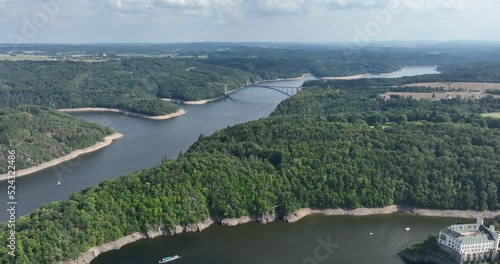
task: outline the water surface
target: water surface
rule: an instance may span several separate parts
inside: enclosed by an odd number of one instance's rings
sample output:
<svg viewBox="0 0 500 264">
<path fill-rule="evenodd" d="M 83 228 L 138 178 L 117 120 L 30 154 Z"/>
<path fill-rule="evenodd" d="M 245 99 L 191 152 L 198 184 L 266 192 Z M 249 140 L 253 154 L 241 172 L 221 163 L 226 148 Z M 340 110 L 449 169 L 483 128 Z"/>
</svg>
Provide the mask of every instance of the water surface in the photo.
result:
<svg viewBox="0 0 500 264">
<path fill-rule="evenodd" d="M 200 233 L 190 233 L 167 237 L 161 237 L 149 240 L 145 239 L 123 247 L 122 249 L 105 253 L 96 258 L 91 264 L 103 264 L 120 263 L 141 264 L 156 263 L 165 256 L 178 255 L 183 257 L 174 264 L 286 264 L 312 264 L 319 263 L 342 264 L 401 264 L 406 263 L 396 254 L 409 243 L 422 242 L 430 233 L 436 233 L 447 225 L 453 224 L 455 219 L 447 218 L 425 217 L 397 213 L 399 214 L 357 217 L 353 216 L 309 216 L 292 225 L 279 221 L 264 225 L 256 223 L 252 223 L 234 227 L 224 227 L 215 225 Z M 320 248 L 319 253 L 324 262 L 314 257 L 316 248 Z M 334 244 L 329 251 L 325 250 L 323 244 Z M 408 232 L 404 230 L 407 226 L 412 229 Z"/>
<path fill-rule="evenodd" d="M 272 90 L 258 87 L 265 86 L 299 87 L 305 80 L 292 80 L 286 81 L 268 82 L 243 89 L 231 94 L 231 98 L 221 100 L 202 105 L 191 106 L 187 105 L 181 106 L 186 110 L 187 114 L 168 120 L 160 121 L 150 120 L 118 113 L 97 112 L 89 113 L 75 113 L 74 115 L 87 121 L 111 127 L 125 136 L 114 141 L 110 146 L 88 154 L 62 164 L 27 176 L 21 177 L 16 180 L 17 216 L 24 215 L 49 202 L 65 199 L 71 194 L 90 186 L 96 185 L 106 179 L 112 179 L 122 175 L 136 171 L 153 167 L 159 164 L 162 158 L 174 158 L 182 151 L 187 150 L 198 138 L 200 134 L 209 135 L 218 130 L 237 124 L 269 116 L 279 103 L 289 97 L 281 93 Z M 396 77 L 420 74 L 436 73 L 436 67 L 412 67 L 404 68 L 399 72 L 378 77 Z M 6 206 L 8 197 L 6 193 L 0 196 L 0 202 Z M 3 180 L 0 184 L 0 190 L 7 190 L 7 182 Z M 7 214 L 0 214 L 0 221 L 7 221 Z M 307 75 L 306 80 L 315 78 Z M 61 186 L 56 186 L 58 181 L 62 182 Z"/>
</svg>

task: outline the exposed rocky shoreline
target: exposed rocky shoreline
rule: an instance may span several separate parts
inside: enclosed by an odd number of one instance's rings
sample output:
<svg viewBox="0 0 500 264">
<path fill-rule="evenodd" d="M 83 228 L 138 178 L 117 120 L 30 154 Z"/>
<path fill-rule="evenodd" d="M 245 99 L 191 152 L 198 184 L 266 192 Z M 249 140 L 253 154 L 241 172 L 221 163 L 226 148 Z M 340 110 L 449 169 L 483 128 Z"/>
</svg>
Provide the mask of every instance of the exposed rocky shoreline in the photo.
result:
<svg viewBox="0 0 500 264">
<path fill-rule="evenodd" d="M 152 239 L 161 236 L 172 236 L 178 234 L 192 232 L 200 232 L 216 223 L 225 226 L 235 226 L 252 222 L 258 222 L 264 224 L 272 222 L 279 219 L 289 223 L 294 223 L 307 216 L 312 215 L 326 215 L 330 216 L 343 215 L 361 216 L 391 214 L 398 212 L 403 212 L 416 215 L 442 217 L 467 218 L 473 218 L 477 217 L 490 218 L 500 215 L 500 211 L 484 211 L 480 212 L 476 211 L 442 210 L 423 209 L 407 206 L 395 205 L 378 208 L 336 209 L 322 209 L 306 208 L 300 209 L 292 213 L 288 213 L 284 216 L 280 216 L 275 212 L 271 212 L 258 216 L 253 215 L 236 218 L 230 218 L 218 220 L 212 218 L 193 224 L 183 225 L 178 225 L 172 228 L 162 227 L 156 227 L 146 233 L 138 232 L 109 243 L 94 247 L 81 255 L 78 259 L 66 262 L 64 264 L 88 264 L 99 255 L 99 254 L 118 249 L 125 245 L 145 238 Z M 409 261 L 413 255 L 407 255 L 401 256 Z M 446 262 L 429 262 L 427 263 L 450 264 Z M 434 260 L 432 256 L 427 259 Z M 400 254 L 405 254 L 403 250 Z"/>
<path fill-rule="evenodd" d="M 390 214 L 398 212 L 402 212 L 415 215 L 439 217 L 468 218 L 475 218 L 479 217 L 484 218 L 493 218 L 496 216 L 500 215 L 500 210 L 494 211 L 483 211 L 461 210 L 450 210 L 428 209 L 423 209 L 410 206 L 398 205 L 392 205 L 381 208 L 368 208 L 346 209 L 322 209 L 306 208 L 300 209 L 295 212 L 286 214 L 283 218 L 284 222 L 293 223 L 309 215 L 316 214 L 331 216 L 342 215 L 364 216 L 371 215 Z"/>
</svg>

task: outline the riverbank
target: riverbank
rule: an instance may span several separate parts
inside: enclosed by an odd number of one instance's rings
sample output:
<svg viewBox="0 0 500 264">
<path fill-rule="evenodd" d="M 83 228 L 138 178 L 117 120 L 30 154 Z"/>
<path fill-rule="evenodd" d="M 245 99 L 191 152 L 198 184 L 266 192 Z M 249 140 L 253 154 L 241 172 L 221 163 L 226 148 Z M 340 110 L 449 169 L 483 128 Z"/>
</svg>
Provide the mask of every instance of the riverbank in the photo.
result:
<svg viewBox="0 0 500 264">
<path fill-rule="evenodd" d="M 348 76 L 332 77 L 321 77 L 322 80 L 353 80 L 360 79 L 369 75 L 370 74 L 359 74 L 357 75 Z"/>
<path fill-rule="evenodd" d="M 283 221 L 290 223 L 296 222 L 309 215 L 319 215 L 336 216 L 343 215 L 362 216 L 386 214 L 391 214 L 399 212 L 422 216 L 440 217 L 463 218 L 475 218 L 479 217 L 486 218 L 493 218 L 498 215 L 500 215 L 500 210 L 496 211 L 483 211 L 461 210 L 449 210 L 427 209 L 423 209 L 409 206 L 397 205 L 393 205 L 380 208 L 369 208 L 347 209 L 320 209 L 306 208 L 300 209 L 293 213 L 289 213 L 283 217 Z"/>
<path fill-rule="evenodd" d="M 301 76 L 297 77 L 285 78 L 267 79 L 262 80 L 254 82 L 253 82 L 247 85 L 252 85 L 269 82 L 283 81 L 287 81 L 302 80 L 306 78 L 307 76 L 311 76 L 311 74 L 310 73 L 306 73 Z"/>
<path fill-rule="evenodd" d="M 158 116 L 150 116 L 131 112 L 123 110 L 118 109 L 106 108 L 71 108 L 69 109 L 58 109 L 58 111 L 63 112 L 69 113 L 74 112 L 113 112 L 126 114 L 128 115 L 140 117 L 153 120 L 165 120 L 176 117 L 182 115 L 186 113 L 184 109 L 179 109 L 177 112 L 169 114 Z"/>
<path fill-rule="evenodd" d="M 380 208 L 335 209 L 320 209 L 306 208 L 300 209 L 295 212 L 287 214 L 281 218 L 276 212 L 267 213 L 261 216 L 249 215 L 251 216 L 243 216 L 238 218 L 216 219 L 211 218 L 197 223 L 182 226 L 178 225 L 172 228 L 162 227 L 158 227 L 151 230 L 146 233 L 138 232 L 109 243 L 94 247 L 81 255 L 78 259 L 66 262 L 64 264 L 88 264 L 99 255 L 99 254 L 118 249 L 127 244 L 135 242 L 141 239 L 151 239 L 162 236 L 171 236 L 182 233 L 196 232 L 200 232 L 214 224 L 231 227 L 252 222 L 258 222 L 264 224 L 280 219 L 288 223 L 294 223 L 309 215 L 318 215 L 337 216 L 344 215 L 361 216 L 389 214 L 400 212 L 416 215 L 427 216 L 464 218 L 473 218 L 477 217 L 492 218 L 497 215 L 500 215 L 500 211 L 482 211 L 482 212 L 467 210 L 468 211 L 450 210 L 440 210 L 424 209 L 400 205 L 393 205 Z"/>
<path fill-rule="evenodd" d="M 109 145 L 116 139 L 121 138 L 123 135 L 119 133 L 114 134 L 106 137 L 100 142 L 92 146 L 82 149 L 76 150 L 66 155 L 41 164 L 33 167 L 16 171 L 16 178 L 24 176 L 46 169 L 60 164 L 73 159 L 81 155 L 96 151 Z M 8 174 L 2 174 L 0 177 L 0 181 L 8 180 Z"/>
<path fill-rule="evenodd" d="M 310 73 L 306 73 L 302 75 L 303 76 L 288 78 L 279 78 L 272 80 L 268 80 L 271 81 L 288 81 L 297 80 L 301 80 L 311 75 Z"/>
<path fill-rule="evenodd" d="M 162 99 L 162 100 L 175 103 L 189 105 L 202 105 L 207 103 L 212 102 L 223 99 L 225 96 L 215 98 L 202 100 L 192 101 L 184 101 L 179 99 L 163 98 Z M 228 94 L 230 94 L 235 91 L 233 90 L 234 91 L 229 91 Z"/>
<path fill-rule="evenodd" d="M 365 73 L 367 74 L 361 74 L 348 76 L 330 77 L 323 77 L 320 79 L 327 80 L 355 80 L 364 78 L 371 75 L 370 73 Z M 381 76 L 389 76 L 397 73 L 402 72 L 402 69 L 399 70 L 387 73 L 383 73 L 377 75 Z M 406 67 L 404 68 L 408 68 L 410 67 Z"/>
</svg>

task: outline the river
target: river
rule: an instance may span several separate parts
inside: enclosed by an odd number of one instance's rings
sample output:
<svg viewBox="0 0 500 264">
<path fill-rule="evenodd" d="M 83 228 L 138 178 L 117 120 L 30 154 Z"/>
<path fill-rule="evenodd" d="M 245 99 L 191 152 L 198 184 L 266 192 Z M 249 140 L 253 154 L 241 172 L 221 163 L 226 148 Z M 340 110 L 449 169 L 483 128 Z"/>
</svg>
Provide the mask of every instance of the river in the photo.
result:
<svg viewBox="0 0 500 264">
<path fill-rule="evenodd" d="M 451 219 L 439 219 L 400 215 L 390 216 L 356 217 L 308 217 L 295 224 L 288 224 L 278 221 L 267 225 L 249 224 L 233 228 L 214 226 L 199 234 L 185 234 L 173 237 L 140 241 L 127 246 L 121 250 L 108 253 L 96 259 L 93 263 L 155 263 L 159 258 L 169 254 L 181 254 L 185 256 L 177 263 L 265 263 L 302 263 L 302 259 L 312 255 L 317 244 L 316 238 L 331 235 L 333 242 L 341 244 L 328 260 L 320 263 L 402 263 L 394 253 L 409 241 L 419 241 L 432 232 L 436 232 L 444 226 L 450 223 Z M 230 98 L 196 106 L 182 105 L 187 114 L 169 120 L 157 121 L 116 113 L 76 113 L 75 115 L 87 121 L 109 126 L 125 136 L 113 142 L 110 146 L 55 167 L 26 176 L 17 179 L 17 216 L 24 215 L 49 202 L 65 199 L 71 194 L 87 187 L 96 185 L 106 179 L 112 179 L 124 174 L 152 167 L 160 163 L 162 157 L 173 158 L 193 144 L 201 134 L 208 135 L 223 128 L 268 116 L 282 100 L 287 99 L 286 95 L 269 89 L 261 88 L 257 85 L 246 88 L 232 94 Z M 436 67 L 410 67 L 393 74 L 381 76 L 386 78 L 431 73 L 436 73 Z M 286 81 L 269 82 L 261 85 L 299 87 L 305 80 L 290 80 Z M 7 182 L 0 182 L 0 189 L 7 189 Z M 7 195 L 0 197 L 0 202 L 6 205 Z M 0 214 L 0 221 L 7 221 L 7 214 Z M 408 232 L 401 231 L 408 225 L 412 226 L 412 231 Z M 59 186 L 55 185 L 59 179 L 63 183 Z M 309 75 L 306 79 L 315 79 Z M 374 235 L 368 236 L 371 231 Z"/>
<path fill-rule="evenodd" d="M 256 85 L 238 91 L 230 95 L 230 98 L 220 100 L 203 105 L 181 105 L 187 111 L 184 115 L 164 121 L 151 120 L 119 113 L 101 112 L 71 113 L 89 122 L 98 123 L 110 127 L 125 136 L 116 140 L 109 146 L 100 150 L 90 153 L 55 167 L 16 179 L 17 216 L 24 215 L 49 202 L 65 199 L 71 194 L 89 186 L 97 185 L 105 179 L 112 179 L 125 174 L 153 167 L 159 164 L 163 157 L 174 158 L 182 151 L 186 151 L 198 138 L 200 134 L 209 135 L 218 130 L 234 125 L 269 116 L 279 103 L 288 97 L 286 95 L 270 89 L 260 88 Z M 305 80 L 292 80 L 288 81 L 268 82 L 259 85 L 273 86 L 299 87 Z M 0 189 L 7 190 L 7 182 L 3 180 L 0 184 Z M 7 204 L 7 193 L 0 197 L 2 204 Z M 8 214 L 1 213 L 0 221 L 6 221 Z M 315 79 L 307 75 L 306 79 Z M 62 184 L 57 186 L 59 180 Z"/>
<path fill-rule="evenodd" d="M 134 264 L 146 264 L 156 263 L 165 256 L 180 255 L 181 259 L 174 261 L 175 264 L 312 264 L 318 263 L 343 264 L 402 264 L 406 263 L 396 254 L 409 243 L 423 241 L 430 233 L 438 233 L 440 229 L 453 223 L 454 219 L 446 218 L 424 217 L 398 213 L 391 215 L 365 216 L 361 217 L 351 216 L 309 216 L 293 224 L 277 221 L 266 225 L 255 223 L 251 223 L 234 227 L 226 227 L 214 225 L 200 233 L 189 233 L 177 235 L 173 237 L 161 237 L 153 239 L 144 239 L 125 246 L 118 250 L 105 253 L 96 258 L 91 264 L 111 264 L 115 263 Z M 316 248 L 322 248 L 319 252 L 320 259 L 315 259 L 314 255 Z M 330 248 L 326 249 L 321 246 L 330 242 L 334 245 Z M 407 226 L 411 227 L 411 231 L 404 231 Z"/>
<path fill-rule="evenodd" d="M 106 179 L 112 179 L 122 175 L 158 165 L 163 157 L 172 158 L 176 157 L 180 151 L 185 151 L 196 141 L 200 134 L 209 135 L 218 130 L 228 126 L 238 124 L 268 116 L 282 100 L 288 98 L 284 94 L 268 89 L 260 88 L 256 85 L 241 90 L 231 95 L 231 99 L 225 99 L 202 105 L 182 105 L 187 114 L 165 121 L 150 120 L 118 113 L 76 113 L 72 114 L 87 121 L 111 127 L 125 136 L 120 139 L 116 140 L 108 147 L 57 166 L 26 176 L 16 179 L 17 215 L 24 215 L 49 202 L 65 199 L 71 194 L 92 185 L 96 185 Z M 435 65 L 422 67 L 405 67 L 400 71 L 385 75 L 370 75 L 365 78 L 381 77 L 387 78 L 437 73 Z M 288 81 L 267 82 L 259 85 L 264 86 L 268 85 L 290 87 L 299 87 L 304 80 L 290 80 Z M 7 182 L 3 180 L 0 184 L 0 190 L 7 190 Z M 7 195 L 1 195 L 0 200 L 3 204 L 7 204 Z M 7 221 L 7 214 L 0 214 L 0 221 Z M 307 76 L 306 81 L 315 77 Z M 59 181 L 63 183 L 59 186 L 55 183 Z"/>
</svg>

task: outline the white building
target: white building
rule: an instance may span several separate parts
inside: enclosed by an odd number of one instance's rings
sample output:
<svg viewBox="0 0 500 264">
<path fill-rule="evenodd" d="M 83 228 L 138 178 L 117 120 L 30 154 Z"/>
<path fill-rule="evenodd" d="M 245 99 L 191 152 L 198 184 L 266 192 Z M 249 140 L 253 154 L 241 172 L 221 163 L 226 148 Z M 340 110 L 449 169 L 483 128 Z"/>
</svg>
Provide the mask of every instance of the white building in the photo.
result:
<svg viewBox="0 0 500 264">
<path fill-rule="evenodd" d="M 498 248 L 500 239 L 499 233 L 495 231 L 494 226 L 486 227 L 484 224 L 483 219 L 477 219 L 476 224 L 466 224 L 452 225 L 440 231 L 438 239 L 438 245 L 444 250 L 452 254 L 455 262 L 460 263 L 473 260 L 482 260 L 489 261 L 497 259 Z"/>
</svg>

